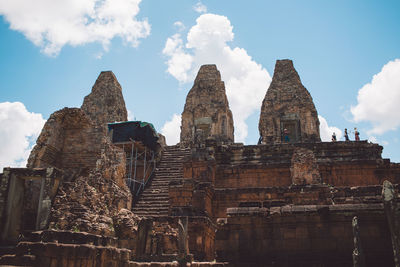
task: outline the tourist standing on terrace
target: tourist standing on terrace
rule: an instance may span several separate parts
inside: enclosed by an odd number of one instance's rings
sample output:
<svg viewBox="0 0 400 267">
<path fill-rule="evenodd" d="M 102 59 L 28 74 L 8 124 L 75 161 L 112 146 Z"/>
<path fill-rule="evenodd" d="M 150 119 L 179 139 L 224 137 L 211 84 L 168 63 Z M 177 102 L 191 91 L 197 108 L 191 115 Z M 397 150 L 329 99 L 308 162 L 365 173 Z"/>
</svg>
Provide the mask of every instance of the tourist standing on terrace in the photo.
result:
<svg viewBox="0 0 400 267">
<path fill-rule="evenodd" d="M 344 133 L 345 141 L 349 141 L 349 136 L 348 135 L 347 128 L 345 128 Z"/>
<path fill-rule="evenodd" d="M 355 141 L 360 141 L 360 136 L 359 138 L 360 133 L 358 132 L 357 128 L 354 128 L 355 133 L 354 131 L 355 137 Z"/>
</svg>

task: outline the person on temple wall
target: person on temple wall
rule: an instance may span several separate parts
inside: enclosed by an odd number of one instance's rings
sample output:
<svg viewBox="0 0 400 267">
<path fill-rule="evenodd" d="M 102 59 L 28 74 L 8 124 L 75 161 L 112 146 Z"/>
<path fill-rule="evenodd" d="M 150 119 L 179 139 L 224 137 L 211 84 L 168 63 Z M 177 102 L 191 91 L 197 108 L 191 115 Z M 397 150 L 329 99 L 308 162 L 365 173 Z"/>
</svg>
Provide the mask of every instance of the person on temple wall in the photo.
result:
<svg viewBox="0 0 400 267">
<path fill-rule="evenodd" d="M 349 141 L 349 136 L 348 135 L 347 128 L 345 128 L 344 131 L 344 135 L 345 141 Z"/>
<path fill-rule="evenodd" d="M 332 142 L 336 142 L 337 141 L 335 132 L 333 132 L 332 137 L 331 141 L 332 139 Z"/>
<path fill-rule="evenodd" d="M 356 141 L 360 141 L 360 137 L 359 136 L 360 134 L 358 130 L 356 129 L 358 128 L 354 128 L 355 140 Z"/>
<path fill-rule="evenodd" d="M 260 136 L 257 144 L 259 145 L 262 144 L 263 139 L 262 136 Z"/>
<path fill-rule="evenodd" d="M 289 134 L 289 130 L 285 128 L 283 132 L 284 140 L 284 142 L 290 142 Z"/>
</svg>

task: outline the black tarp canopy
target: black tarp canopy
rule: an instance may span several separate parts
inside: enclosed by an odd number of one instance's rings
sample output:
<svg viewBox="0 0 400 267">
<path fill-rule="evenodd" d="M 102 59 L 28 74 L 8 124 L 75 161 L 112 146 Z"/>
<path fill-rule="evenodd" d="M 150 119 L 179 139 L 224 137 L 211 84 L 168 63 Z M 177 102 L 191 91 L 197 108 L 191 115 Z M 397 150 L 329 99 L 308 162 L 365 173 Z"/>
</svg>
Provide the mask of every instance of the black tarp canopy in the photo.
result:
<svg viewBox="0 0 400 267">
<path fill-rule="evenodd" d="M 139 141 L 143 143 L 147 147 L 154 151 L 157 149 L 157 145 L 158 137 L 157 133 L 153 125 L 150 123 L 139 121 L 128 121 L 124 122 L 108 123 L 108 128 L 109 132 L 112 131 L 112 143 L 119 143 L 130 142 L 131 140 L 135 141 Z"/>
</svg>

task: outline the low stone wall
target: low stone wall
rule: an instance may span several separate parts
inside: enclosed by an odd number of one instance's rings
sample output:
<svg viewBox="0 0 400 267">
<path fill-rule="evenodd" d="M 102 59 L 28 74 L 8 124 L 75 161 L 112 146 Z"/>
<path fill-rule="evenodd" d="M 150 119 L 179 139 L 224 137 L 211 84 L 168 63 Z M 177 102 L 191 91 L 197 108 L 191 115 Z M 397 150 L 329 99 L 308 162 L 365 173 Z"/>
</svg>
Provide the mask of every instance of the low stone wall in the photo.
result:
<svg viewBox="0 0 400 267">
<path fill-rule="evenodd" d="M 369 205 L 361 204 L 356 205 L 348 204 L 346 205 L 308 205 L 288 206 L 272 208 L 236 208 L 228 209 L 228 218 L 224 220 L 219 220 L 219 227 L 216 234 L 216 243 L 217 259 L 223 261 L 228 259 L 232 263 L 244 266 L 252 264 L 258 264 L 264 266 L 296 266 L 300 262 L 302 266 L 352 266 L 353 235 L 352 230 L 352 219 L 356 214 L 359 219 L 362 245 L 367 259 L 368 266 L 393 266 L 393 260 L 390 235 L 382 204 Z"/>
<path fill-rule="evenodd" d="M 383 186 L 347 187 L 336 187 L 325 185 L 310 185 L 308 186 L 274 187 L 262 188 L 245 188 L 241 189 L 231 188 L 214 190 L 213 215 L 214 219 L 227 217 L 226 211 L 228 207 L 263 207 L 268 208 L 289 205 L 321 205 L 344 204 L 367 204 L 382 203 L 381 191 Z M 400 185 L 395 185 L 395 187 L 399 192 Z"/>
<path fill-rule="evenodd" d="M 313 158 L 321 176 L 317 178 L 323 183 L 339 186 L 362 186 L 382 184 L 383 180 L 388 180 L 394 183 L 400 183 L 400 164 L 394 164 L 387 160 L 381 158 L 382 147 L 376 144 L 369 143 L 365 141 L 359 142 L 328 142 L 306 143 L 272 145 L 244 146 L 240 144 L 236 144 L 228 146 L 215 146 L 213 153 L 215 160 L 216 169 L 215 174 L 215 188 L 222 188 L 270 187 L 275 186 L 289 186 L 293 183 L 297 183 L 293 179 L 293 174 L 290 169 L 301 169 L 301 166 L 293 167 L 292 159 L 294 152 L 300 149 L 304 149 L 313 154 Z M 186 170 L 185 173 L 190 174 L 190 170 Z M 184 165 L 190 169 L 190 165 Z M 314 176 L 318 176 L 317 172 Z"/>
</svg>

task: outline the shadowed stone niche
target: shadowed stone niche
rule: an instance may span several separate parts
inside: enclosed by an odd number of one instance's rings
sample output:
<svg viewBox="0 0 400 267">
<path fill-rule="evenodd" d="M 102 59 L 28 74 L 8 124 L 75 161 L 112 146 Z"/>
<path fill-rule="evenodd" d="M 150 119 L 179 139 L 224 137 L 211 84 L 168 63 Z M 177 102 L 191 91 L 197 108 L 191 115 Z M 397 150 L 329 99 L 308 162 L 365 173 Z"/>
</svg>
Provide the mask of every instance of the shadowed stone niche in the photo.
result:
<svg viewBox="0 0 400 267">
<path fill-rule="evenodd" d="M 311 95 L 302 84 L 299 76 L 293 65 L 292 60 L 277 60 L 273 78 L 262 104 L 259 125 L 259 131 L 264 144 L 284 143 L 311 142 L 320 141 L 319 124 L 318 115 L 313 102 Z"/>
<path fill-rule="evenodd" d="M 232 115 L 226 95 L 224 83 L 221 79 L 220 73 L 217 69 L 216 65 L 202 65 L 198 73 L 193 86 L 187 96 L 182 118 L 181 134 L 180 139 L 182 145 L 187 146 L 203 143 L 207 138 L 211 137 L 220 142 L 225 143 L 232 143 L 234 139 L 234 132 Z"/>
</svg>

